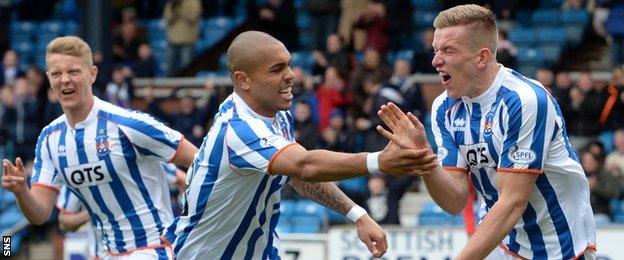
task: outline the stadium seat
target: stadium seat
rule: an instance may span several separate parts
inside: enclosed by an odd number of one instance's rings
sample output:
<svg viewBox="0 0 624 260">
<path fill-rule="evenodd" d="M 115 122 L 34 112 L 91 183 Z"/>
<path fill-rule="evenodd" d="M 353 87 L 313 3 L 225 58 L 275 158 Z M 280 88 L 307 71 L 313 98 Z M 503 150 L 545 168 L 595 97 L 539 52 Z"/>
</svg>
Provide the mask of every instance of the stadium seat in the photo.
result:
<svg viewBox="0 0 624 260">
<path fill-rule="evenodd" d="M 534 29 L 530 28 L 515 28 L 508 32 L 508 38 L 512 43 L 518 47 L 531 47 L 535 44 L 536 40 L 536 33 Z"/>
<path fill-rule="evenodd" d="M 281 217 L 279 218 L 288 218 L 294 214 L 295 212 L 295 206 L 297 202 L 296 200 L 282 200 L 280 204 L 280 209 Z"/>
<path fill-rule="evenodd" d="M 78 25 L 76 22 L 71 22 L 65 22 L 62 33 L 64 35 L 77 35 L 79 34 L 79 30 Z"/>
<path fill-rule="evenodd" d="M 413 14 L 414 23 L 415 27 L 420 28 L 424 28 L 431 27 L 435 18 L 437 14 L 437 12 L 427 11 L 414 11 Z"/>
<path fill-rule="evenodd" d="M 148 33 L 158 31 L 165 32 L 167 27 L 166 23 L 165 23 L 164 19 L 152 19 L 147 21 L 147 29 Z"/>
<path fill-rule="evenodd" d="M 42 33 L 49 34 L 53 34 L 57 36 L 58 36 L 64 33 L 63 29 L 65 25 L 63 22 L 56 20 L 50 20 L 48 21 L 44 21 L 40 23 L 37 29 L 39 31 L 36 33 L 40 34 Z"/>
<path fill-rule="evenodd" d="M 553 26 L 557 26 L 559 23 L 559 17 L 560 13 L 559 10 L 555 9 L 538 9 L 536 10 L 535 10 L 532 16 L 532 21 L 533 27 L 541 27 L 545 26 L 548 27 Z"/>
<path fill-rule="evenodd" d="M 539 3 L 539 8 L 549 9 L 552 8 L 560 8 L 563 2 L 563 0 L 540 0 Z"/>
<path fill-rule="evenodd" d="M 598 141 L 599 141 L 603 144 L 605 153 L 607 154 L 613 151 L 614 149 L 613 136 L 613 132 L 611 131 L 604 131 L 600 133 L 598 137 Z"/>
<path fill-rule="evenodd" d="M 569 10 L 571 11 L 566 11 L 561 14 L 561 21 L 563 25 L 577 25 L 586 26 L 588 23 L 589 19 L 589 15 L 587 11 L 585 10 Z"/>
<path fill-rule="evenodd" d="M 343 189 L 350 191 L 364 191 L 368 190 L 368 186 L 367 185 L 368 179 L 365 177 L 359 177 L 355 178 L 347 179 L 339 181 L 339 186 Z"/>
<path fill-rule="evenodd" d="M 296 18 L 296 24 L 298 28 L 303 29 L 307 29 L 311 27 L 311 19 L 309 15 L 305 14 L 298 14 Z"/>
<path fill-rule="evenodd" d="M 290 218 L 292 230 L 293 233 L 317 233 L 321 232 L 323 228 L 323 224 L 322 220 L 314 216 L 294 216 Z"/>
<path fill-rule="evenodd" d="M 217 28 L 225 30 L 230 30 L 233 25 L 233 21 L 230 17 L 224 16 L 220 16 L 218 17 L 214 17 L 206 20 L 206 26 L 209 28 Z"/>
<path fill-rule="evenodd" d="M 218 63 L 218 70 L 221 71 L 227 71 L 227 53 L 223 53 L 219 58 Z"/>
<path fill-rule="evenodd" d="M 327 209 L 319 204 L 313 201 L 304 199 L 305 200 L 300 200 L 295 204 L 294 209 L 294 214 L 297 216 L 312 216 L 319 219 L 322 223 L 326 223 L 327 215 Z"/>
<path fill-rule="evenodd" d="M 439 10 L 440 8 L 439 4 L 437 0 L 411 0 L 413 8 L 416 10 L 425 10 L 430 11 Z"/>
<path fill-rule="evenodd" d="M 551 43 L 559 44 L 563 44 L 567 41 L 567 36 L 565 30 L 561 28 L 539 28 L 541 29 L 537 29 L 537 40 L 540 44 Z"/>
<path fill-rule="evenodd" d="M 537 66 L 542 65 L 543 61 L 543 54 L 542 54 L 540 49 L 536 48 L 518 48 L 518 54 L 517 59 L 520 64 L 533 64 L 531 65 Z"/>
<path fill-rule="evenodd" d="M 560 45 L 556 44 L 545 44 L 538 47 L 540 48 L 543 55 L 544 60 L 547 64 L 554 65 L 559 61 L 560 55 L 562 51 L 562 47 Z"/>
<path fill-rule="evenodd" d="M 35 32 L 37 25 L 35 22 L 29 21 L 12 21 L 10 26 L 10 30 L 12 35 L 26 35 L 31 36 L 35 34 Z"/>
<path fill-rule="evenodd" d="M 302 51 L 300 52 L 292 52 L 291 55 L 291 66 L 296 67 L 300 67 L 306 71 L 308 71 L 311 69 L 314 62 L 312 54 L 310 52 Z"/>
</svg>

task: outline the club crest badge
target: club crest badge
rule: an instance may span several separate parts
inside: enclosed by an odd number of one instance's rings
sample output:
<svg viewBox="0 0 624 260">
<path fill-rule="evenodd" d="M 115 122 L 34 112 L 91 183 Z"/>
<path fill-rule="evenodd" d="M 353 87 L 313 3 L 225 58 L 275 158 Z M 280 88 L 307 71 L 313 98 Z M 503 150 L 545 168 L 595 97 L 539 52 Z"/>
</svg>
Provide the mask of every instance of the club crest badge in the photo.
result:
<svg viewBox="0 0 624 260">
<path fill-rule="evenodd" d="M 109 147 L 108 136 L 106 133 L 105 129 L 100 129 L 97 138 L 96 136 L 96 141 L 95 146 L 98 156 L 104 156 L 108 154 L 109 152 Z"/>
</svg>

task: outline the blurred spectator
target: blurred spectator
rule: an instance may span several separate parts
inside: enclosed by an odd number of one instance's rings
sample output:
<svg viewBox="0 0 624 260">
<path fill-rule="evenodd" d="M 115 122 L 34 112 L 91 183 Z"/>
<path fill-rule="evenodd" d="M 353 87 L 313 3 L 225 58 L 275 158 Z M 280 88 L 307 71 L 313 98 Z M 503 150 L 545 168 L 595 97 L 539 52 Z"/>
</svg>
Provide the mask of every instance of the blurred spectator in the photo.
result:
<svg viewBox="0 0 624 260">
<path fill-rule="evenodd" d="M 343 48 L 343 42 L 341 38 L 338 34 L 330 34 L 326 40 L 326 51 L 320 51 L 316 50 L 313 52 L 314 64 L 312 70 L 312 75 L 323 75 L 327 67 L 332 66 L 337 68 L 341 74 L 345 74 L 350 72 L 351 68 L 351 61 L 347 52 Z"/>
<path fill-rule="evenodd" d="M 616 178 L 618 183 L 620 187 L 624 189 L 624 128 L 620 128 L 614 132 L 613 138 L 614 146 L 614 150 L 606 156 L 605 165 L 605 169 L 612 175 Z M 620 194 L 620 199 L 624 194 L 624 193 Z"/>
<path fill-rule="evenodd" d="M 357 118 L 355 121 L 355 126 L 357 130 L 363 133 L 364 137 L 363 151 L 370 152 L 379 150 L 384 148 L 388 143 L 387 139 L 377 132 L 375 128 L 378 125 L 384 126 L 385 125 L 379 117 L 377 113 L 379 108 L 383 105 L 392 102 L 398 106 L 403 111 L 405 111 L 405 101 L 401 93 L 395 86 L 387 84 L 382 84 L 381 80 L 373 76 L 368 76 L 364 81 L 364 88 L 368 96 L 368 97 L 364 104 L 363 109 L 365 116 Z"/>
<path fill-rule="evenodd" d="M 341 0 L 341 12 L 339 22 L 338 32 L 344 41 L 346 47 L 349 45 L 353 48 L 352 42 L 355 40 L 351 36 L 355 37 L 353 28 L 353 24 L 356 22 L 365 11 L 368 4 L 369 4 L 370 0 Z"/>
<path fill-rule="evenodd" d="M 137 23 L 122 23 L 120 28 L 120 32 L 115 38 L 112 50 L 113 54 L 113 59 L 114 63 L 119 64 L 132 66 L 138 59 L 138 49 L 139 45 L 147 42 L 145 35 L 140 33 L 139 27 Z"/>
<path fill-rule="evenodd" d="M 312 48 L 318 50 L 322 48 L 323 43 L 328 37 L 332 33 L 336 32 L 339 13 L 340 11 L 340 2 L 335 0 L 307 0 L 305 7 L 305 9 L 310 16 L 311 20 Z"/>
<path fill-rule="evenodd" d="M 213 82 L 209 81 L 204 85 L 205 93 L 209 95 L 207 103 L 201 109 L 197 109 L 195 99 L 186 94 L 182 94 L 178 99 L 177 111 L 171 114 L 160 109 L 159 102 L 154 102 L 153 88 L 149 87 L 145 89 L 145 98 L 148 105 L 148 113 L 156 117 L 181 133 L 196 146 L 200 146 L 206 131 L 207 125 L 218 109 L 218 96 Z"/>
<path fill-rule="evenodd" d="M 369 177 L 368 184 L 368 191 L 360 192 L 343 189 L 344 192 L 358 204 L 365 208 L 371 217 L 380 224 L 385 225 L 400 225 L 399 212 L 400 214 L 399 202 L 413 181 L 418 179 L 415 177 L 394 177 L 390 175 L 380 174 L 374 174 Z"/>
<path fill-rule="evenodd" d="M 341 109 L 337 108 L 332 110 L 330 114 L 329 125 L 321 133 L 321 147 L 328 150 L 342 152 L 352 152 L 354 147 L 353 140 L 353 134 L 350 130 L 345 123 L 345 117 L 344 113 Z"/>
<path fill-rule="evenodd" d="M 110 80 L 112 68 L 104 62 L 104 57 L 102 51 L 94 51 L 93 58 L 94 66 L 98 67 L 98 73 L 94 83 L 92 87 L 93 94 L 103 100 L 105 100 L 106 87 Z"/>
<path fill-rule="evenodd" d="M 168 75 L 173 76 L 179 70 L 188 65 L 193 58 L 195 51 L 195 44 L 199 36 L 199 26 L 201 15 L 201 2 L 198 0 L 168 0 L 165 6 L 163 17 L 167 25 L 167 36 L 168 44 L 167 63 Z"/>
<path fill-rule="evenodd" d="M 618 0 L 611 1 L 604 1 L 609 3 L 605 5 L 610 8 L 606 23 L 606 31 L 611 37 L 612 65 L 615 66 L 624 65 L 624 1 Z"/>
<path fill-rule="evenodd" d="M 362 13 L 359 19 L 352 25 L 356 28 L 366 30 L 366 37 L 364 45 L 364 49 L 373 48 L 383 56 L 387 53 L 389 46 L 389 38 L 388 34 L 389 24 L 386 15 L 385 5 L 380 2 L 370 2 L 367 7 L 364 13 Z"/>
<path fill-rule="evenodd" d="M 571 102 L 570 91 L 572 87 L 572 82 L 568 71 L 560 71 L 556 73 L 555 78 L 554 84 L 552 88 L 552 95 L 554 96 L 562 111 L 563 117 L 566 123 L 566 127 L 571 121 L 572 107 Z"/>
<path fill-rule="evenodd" d="M 364 53 L 363 62 L 356 67 L 351 73 L 348 83 L 349 85 L 348 89 L 351 93 L 353 97 L 353 102 L 350 108 L 349 115 L 356 118 L 366 115 L 362 110 L 365 101 L 369 96 L 364 90 L 363 83 L 365 78 L 371 76 L 376 78 L 381 82 L 385 81 L 391 77 L 392 73 L 390 69 L 386 63 L 382 61 L 379 52 L 372 48 L 367 48 Z"/>
<path fill-rule="evenodd" d="M 604 121 L 604 129 L 612 131 L 624 127 L 624 105 L 624 68 L 616 68 L 613 72 L 613 80 L 612 84 L 608 86 L 609 97 L 605 104 L 605 107 L 601 116 L 601 121 Z"/>
<path fill-rule="evenodd" d="M 2 117 L 1 124 L 6 127 L 8 139 L 13 143 L 14 155 L 21 157 L 24 162 L 31 160 L 34 156 L 34 152 L 35 145 L 40 128 L 41 117 L 40 106 L 44 103 L 38 99 L 37 91 L 33 85 L 23 75 L 15 79 L 14 90 L 14 95 L 13 100 L 6 104 L 6 107 Z"/>
<path fill-rule="evenodd" d="M 20 68 L 19 63 L 19 57 L 16 51 L 10 49 L 5 52 L 3 58 L 2 63 L 0 67 L 0 85 L 12 85 L 17 77 L 22 76 L 26 73 Z"/>
<path fill-rule="evenodd" d="M 587 177 L 590 189 L 590 201 L 594 214 L 604 214 L 611 217 L 611 212 L 609 200 L 616 198 L 620 195 L 621 188 L 613 175 L 605 172 L 602 166 L 603 160 L 599 157 L 588 151 L 584 151 L 581 156 L 581 164 Z"/>
<path fill-rule="evenodd" d="M 2 120 L 6 111 L 8 107 L 12 107 L 14 102 L 14 93 L 12 87 L 8 86 L 8 85 L 0 86 L 0 158 L 12 158 L 12 147 L 11 151 L 7 151 L 8 132 L 7 125 L 3 124 Z"/>
<path fill-rule="evenodd" d="M 498 62 L 509 68 L 516 69 L 517 63 L 516 59 L 518 52 L 515 46 L 512 42 L 508 40 L 507 33 L 501 30 L 498 31 L 499 38 L 498 47 L 496 55 L 496 58 Z"/>
<path fill-rule="evenodd" d="M 415 77 L 411 77 L 410 72 L 410 66 L 408 61 L 403 59 L 397 59 L 394 64 L 394 68 L 393 75 L 387 83 L 397 89 L 398 89 L 405 100 L 404 104 L 406 112 L 410 112 L 419 118 L 422 119 L 426 110 L 425 105 L 420 86 Z"/>
<path fill-rule="evenodd" d="M 107 84 L 106 89 L 106 100 L 115 105 L 119 106 L 123 108 L 131 108 L 132 102 L 134 99 L 134 87 L 131 80 L 131 70 L 127 67 L 118 66 L 113 69 L 111 76 L 111 81 Z"/>
<path fill-rule="evenodd" d="M 305 102 L 310 106 L 311 110 L 311 118 L 313 122 L 317 123 L 319 122 L 318 107 L 318 100 L 314 88 L 314 83 L 312 78 L 304 72 L 304 70 L 300 67 L 291 67 L 294 74 L 293 90 L 292 90 L 294 98 L 294 103 L 301 102 L 299 101 Z M 291 113 L 295 115 L 295 107 L 294 104 L 291 108 Z"/>
<path fill-rule="evenodd" d="M 570 140 L 572 145 L 576 151 L 585 146 L 590 141 L 596 138 L 600 132 L 600 127 L 598 120 L 605 101 L 604 96 L 600 96 L 594 87 L 594 83 L 590 72 L 581 72 L 575 86 L 570 90 L 571 110 L 568 119 L 573 119 L 574 123 L 568 122 L 567 129 L 570 136 Z"/>
<path fill-rule="evenodd" d="M 277 0 L 268 0 L 268 2 L 260 7 L 258 11 L 258 30 L 265 32 L 283 42 L 287 49 L 292 50 L 298 49 L 298 29 L 296 26 L 296 12 L 291 1 Z"/>
<path fill-rule="evenodd" d="M 294 133 L 296 141 L 308 150 L 314 149 L 318 148 L 318 144 L 320 138 L 317 124 L 312 120 L 311 115 L 311 107 L 307 102 L 303 101 L 298 101 L 295 107 L 295 129 Z"/>
<path fill-rule="evenodd" d="M 433 43 L 434 29 L 428 28 L 423 31 L 421 41 L 422 39 L 422 47 L 417 48 L 414 52 L 414 56 L 412 60 L 412 66 L 413 72 L 424 73 L 437 73 L 436 69 L 432 64 L 432 62 L 434 55 L 432 44 Z"/>
<path fill-rule="evenodd" d="M 322 83 L 320 84 L 315 92 L 318 101 L 319 123 L 319 128 L 322 132 L 328 125 L 331 111 L 337 108 L 342 108 L 347 106 L 351 102 L 351 98 L 345 90 L 345 82 L 335 67 L 328 67 L 325 72 L 325 75 Z"/>
<path fill-rule="evenodd" d="M 584 10 L 586 5 L 586 1 L 584 0 L 564 0 L 561 6 L 562 11 L 579 10 Z"/>
<path fill-rule="evenodd" d="M 138 78 L 151 78 L 155 77 L 156 73 L 156 61 L 152 54 L 152 50 L 149 44 L 144 43 L 139 46 L 138 53 L 138 60 L 135 65 L 134 70 L 134 76 Z"/>
<path fill-rule="evenodd" d="M 46 125 L 50 123 L 57 118 L 63 114 L 62 108 L 57 98 L 54 94 L 52 90 L 52 88 L 48 88 L 47 91 L 47 101 L 44 108 L 43 119 L 43 123 Z"/>
<path fill-rule="evenodd" d="M 553 92 L 554 76 L 553 71 L 547 68 L 540 68 L 536 71 L 535 75 L 535 79 L 539 82 L 551 93 Z"/>
</svg>

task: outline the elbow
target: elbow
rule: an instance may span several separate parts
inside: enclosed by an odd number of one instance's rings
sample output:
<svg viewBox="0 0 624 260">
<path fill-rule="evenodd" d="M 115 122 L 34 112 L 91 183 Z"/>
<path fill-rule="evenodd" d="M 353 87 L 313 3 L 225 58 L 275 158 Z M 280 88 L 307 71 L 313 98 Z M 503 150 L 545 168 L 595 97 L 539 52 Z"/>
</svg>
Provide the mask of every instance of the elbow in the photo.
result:
<svg viewBox="0 0 624 260">
<path fill-rule="evenodd" d="M 37 216 L 28 218 L 29 222 L 35 225 L 42 225 L 47 222 L 48 218 L 49 220 L 49 215 L 47 216 Z"/>
<path fill-rule="evenodd" d="M 313 167 L 307 166 L 303 166 L 300 171 L 298 175 L 301 180 L 308 182 L 312 182 L 317 181 L 316 179 L 317 175 L 315 169 L 314 171 Z"/>
</svg>

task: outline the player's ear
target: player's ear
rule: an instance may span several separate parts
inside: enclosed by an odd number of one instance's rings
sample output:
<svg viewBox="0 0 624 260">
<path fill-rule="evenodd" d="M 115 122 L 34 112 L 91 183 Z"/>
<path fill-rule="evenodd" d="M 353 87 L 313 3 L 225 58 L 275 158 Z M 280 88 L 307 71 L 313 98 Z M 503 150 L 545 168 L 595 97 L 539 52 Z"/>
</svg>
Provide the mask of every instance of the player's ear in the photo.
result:
<svg viewBox="0 0 624 260">
<path fill-rule="evenodd" d="M 482 69 L 485 68 L 492 58 L 492 52 L 487 48 L 484 48 L 480 49 L 478 54 L 477 57 L 477 63 L 476 65 L 478 69 Z"/>
<path fill-rule="evenodd" d="M 246 73 L 241 71 L 236 71 L 233 73 L 233 77 L 232 77 L 235 82 L 235 86 L 237 86 L 242 90 L 249 90 L 250 86 L 249 81 L 251 80 L 250 79 Z"/>
</svg>

